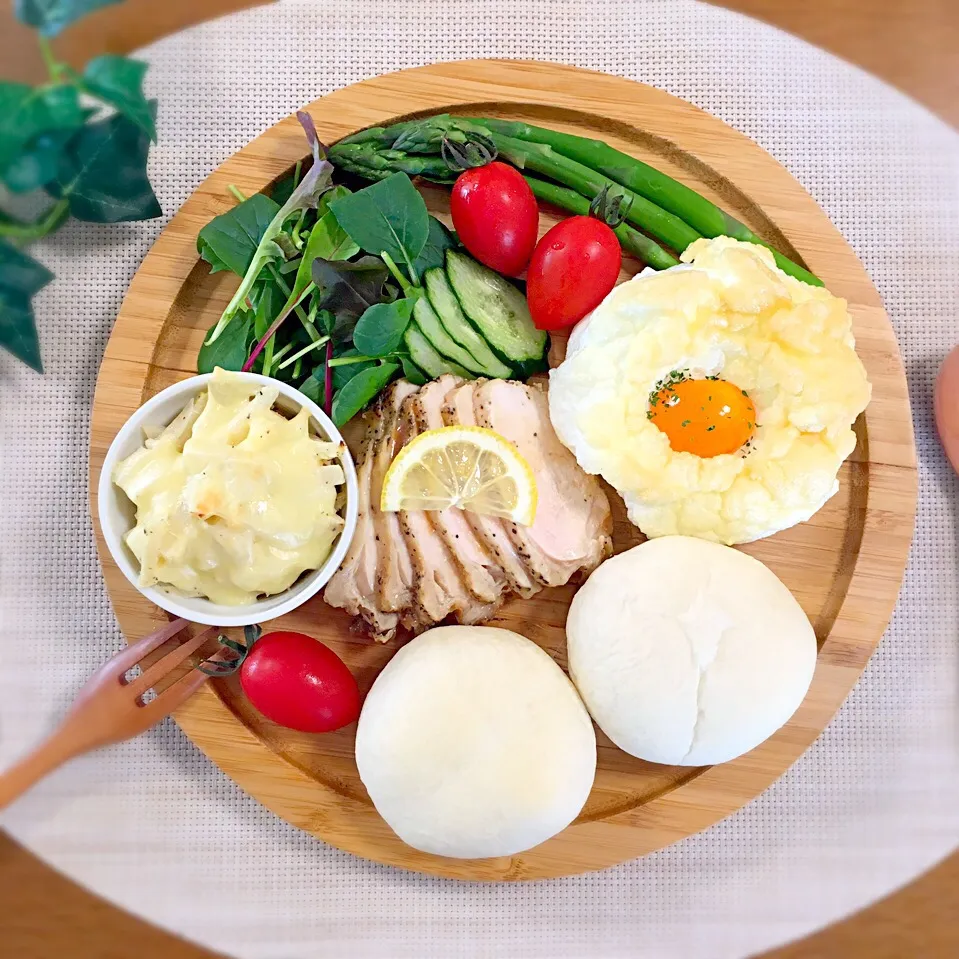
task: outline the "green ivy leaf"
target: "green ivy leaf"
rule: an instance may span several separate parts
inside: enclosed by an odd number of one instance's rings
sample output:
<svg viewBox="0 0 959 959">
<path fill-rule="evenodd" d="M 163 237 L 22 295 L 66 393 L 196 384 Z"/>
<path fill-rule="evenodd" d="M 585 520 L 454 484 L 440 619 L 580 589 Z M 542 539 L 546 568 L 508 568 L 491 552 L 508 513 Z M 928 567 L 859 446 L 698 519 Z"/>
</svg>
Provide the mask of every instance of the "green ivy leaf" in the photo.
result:
<svg viewBox="0 0 959 959">
<path fill-rule="evenodd" d="M 4 348 L 38 372 L 42 372 L 42 364 L 34 316 L 31 304 L 31 297 L 53 279 L 53 274 L 39 263 L 6 241 L 0 239 L 0 347 Z"/>
<path fill-rule="evenodd" d="M 240 204 L 215 218 L 202 228 L 197 238 L 197 249 L 201 257 L 211 265 L 213 273 L 226 270 L 242 276 L 247 272 L 260 241 L 280 208 L 276 202 L 262 194 L 255 194 Z"/>
<path fill-rule="evenodd" d="M 0 82 L 0 172 L 4 172 L 31 140 L 46 131 L 65 130 L 74 131 L 81 127 L 91 112 L 81 107 L 77 90 L 71 85 L 59 85 L 34 88 L 24 84 L 9 82 Z"/>
<path fill-rule="evenodd" d="M 70 129 L 49 131 L 41 134 L 28 144 L 6 169 L 2 178 L 8 189 L 13 193 L 25 193 L 44 187 L 56 177 L 61 157 L 67 144 L 76 132 Z"/>
<path fill-rule="evenodd" d="M 93 59 L 85 67 L 82 80 L 85 91 L 113 107 L 142 129 L 154 143 L 157 139 L 153 111 L 143 93 L 143 80 L 149 65 L 141 61 L 112 54 L 106 54 Z"/>
<path fill-rule="evenodd" d="M 85 126 L 70 143 L 60 162 L 57 177 L 47 188 L 53 196 L 67 198 L 72 216 L 80 220 L 105 223 L 148 219 L 160 216 L 162 212 L 148 179 L 146 169 L 149 139 L 139 127 L 121 113 Z"/>
<path fill-rule="evenodd" d="M 14 12 L 16 17 L 26 25 L 37 29 L 45 37 L 54 37 L 67 26 L 97 9 L 120 2 L 123 0 L 14 0 Z"/>
</svg>

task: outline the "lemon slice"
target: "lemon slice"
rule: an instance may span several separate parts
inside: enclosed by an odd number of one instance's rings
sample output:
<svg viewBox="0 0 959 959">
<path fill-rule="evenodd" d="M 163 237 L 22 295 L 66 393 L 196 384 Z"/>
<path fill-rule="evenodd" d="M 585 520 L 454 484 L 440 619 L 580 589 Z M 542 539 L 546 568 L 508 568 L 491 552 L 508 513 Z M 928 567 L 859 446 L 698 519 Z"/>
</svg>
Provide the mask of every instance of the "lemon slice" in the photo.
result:
<svg viewBox="0 0 959 959">
<path fill-rule="evenodd" d="M 533 525 L 537 501 L 536 481 L 530 466 L 513 445 L 499 434 L 489 429 L 471 426 L 451 426 L 421 433 L 402 449 L 387 471 L 382 488 L 381 510 L 388 512 L 403 510 L 438 510 L 454 507 L 481 514 L 502 517 L 526 526 Z"/>
</svg>

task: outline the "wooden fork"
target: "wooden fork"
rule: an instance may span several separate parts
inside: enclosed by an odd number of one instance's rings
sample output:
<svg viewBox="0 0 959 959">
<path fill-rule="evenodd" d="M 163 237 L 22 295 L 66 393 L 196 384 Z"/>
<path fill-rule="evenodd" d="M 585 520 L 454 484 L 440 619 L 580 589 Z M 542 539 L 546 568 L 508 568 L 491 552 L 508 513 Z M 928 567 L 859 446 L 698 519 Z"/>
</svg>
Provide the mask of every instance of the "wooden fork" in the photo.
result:
<svg viewBox="0 0 959 959">
<path fill-rule="evenodd" d="M 202 631 L 149 665 L 143 665 L 141 675 L 128 681 L 125 674 L 190 624 L 185 619 L 178 619 L 117 653 L 97 670 L 81 689 L 62 722 L 42 744 L 0 776 L 0 809 L 10 804 L 44 776 L 72 758 L 99 747 L 128 739 L 152 727 L 184 703 L 210 677 L 195 667 L 161 691 L 149 702 L 143 703 L 144 696 L 219 632 L 214 628 Z"/>
</svg>

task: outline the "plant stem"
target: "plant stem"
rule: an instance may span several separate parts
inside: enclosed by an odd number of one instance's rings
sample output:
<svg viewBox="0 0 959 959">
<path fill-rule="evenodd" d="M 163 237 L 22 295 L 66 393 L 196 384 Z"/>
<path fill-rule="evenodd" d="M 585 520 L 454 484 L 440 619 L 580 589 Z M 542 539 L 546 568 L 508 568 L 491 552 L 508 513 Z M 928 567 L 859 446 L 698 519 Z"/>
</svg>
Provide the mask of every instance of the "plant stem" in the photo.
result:
<svg viewBox="0 0 959 959">
<path fill-rule="evenodd" d="M 69 210 L 69 201 L 65 198 L 61 198 L 49 208 L 42 218 L 32 223 L 12 222 L 0 222 L 0 236 L 23 241 L 30 241 L 42 238 L 55 230 L 65 220 Z"/>
<path fill-rule="evenodd" d="M 391 256 L 384 250 L 380 255 L 389 270 L 398 283 L 405 294 L 409 294 L 412 288 L 411 284 L 401 272 Z M 415 274 L 413 274 L 414 285 L 417 285 Z M 412 275 L 412 266 L 410 268 Z"/>
<path fill-rule="evenodd" d="M 332 369 L 331 365 L 333 353 L 333 343 L 331 338 L 326 344 L 324 368 L 324 410 L 328 416 L 332 416 L 333 394 L 332 373 Z"/>
<path fill-rule="evenodd" d="M 647 264 L 658 270 L 666 269 L 679 264 L 678 260 L 653 240 L 626 224 L 620 224 L 613 229 L 624 251 L 631 253 Z M 589 215 L 590 201 L 574 191 L 537 178 L 526 175 L 524 177 L 538 199 L 577 215 Z"/>
<path fill-rule="evenodd" d="M 330 338 L 327 336 L 309 344 L 291 356 L 287 357 L 276 369 L 281 370 L 291 365 L 313 350 L 324 345 Z M 279 358 L 280 354 L 276 353 L 276 358 Z"/>
<path fill-rule="evenodd" d="M 49 39 L 41 35 L 38 35 L 38 44 L 41 55 L 52 80 L 59 80 L 63 70 L 63 65 L 58 62 L 54 54 Z"/>
<path fill-rule="evenodd" d="M 276 332 L 288 316 L 308 294 L 309 288 L 308 286 L 295 302 L 292 308 L 284 308 L 270 325 L 264 335 L 253 349 L 243 367 L 242 371 L 247 372 L 251 369 L 257 357 L 271 342 Z"/>
<path fill-rule="evenodd" d="M 291 294 L 291 288 L 277 269 L 275 263 L 269 262 L 267 267 L 280 289 L 288 298 Z M 311 283 L 306 289 L 305 294 L 300 297 L 297 301 L 294 311 L 309 334 L 310 331 L 309 321 L 306 313 L 300 304 L 310 290 L 311 287 L 315 288 L 315 285 Z"/>
<path fill-rule="evenodd" d="M 345 366 L 361 362 L 373 361 L 379 358 L 361 355 L 351 356 L 340 357 L 330 360 L 328 365 L 331 367 Z"/>
<path fill-rule="evenodd" d="M 290 349 L 292 349 L 293 343 L 288 343 L 276 351 L 273 358 L 274 362 L 278 361 L 286 356 Z"/>
<path fill-rule="evenodd" d="M 271 375 L 275 345 L 275 332 L 266 342 L 263 350 L 262 375 L 269 376 Z"/>
<path fill-rule="evenodd" d="M 247 198 L 240 189 L 233 184 L 228 184 L 228 190 L 234 197 L 240 203 L 244 202 Z"/>
</svg>

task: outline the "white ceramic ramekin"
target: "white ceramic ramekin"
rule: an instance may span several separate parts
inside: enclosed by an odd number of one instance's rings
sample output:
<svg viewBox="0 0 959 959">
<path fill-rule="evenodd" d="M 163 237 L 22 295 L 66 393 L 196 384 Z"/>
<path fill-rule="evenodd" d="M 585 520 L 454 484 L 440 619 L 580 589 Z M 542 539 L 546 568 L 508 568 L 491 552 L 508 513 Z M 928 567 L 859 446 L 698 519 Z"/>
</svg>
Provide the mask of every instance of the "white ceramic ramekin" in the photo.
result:
<svg viewBox="0 0 959 959">
<path fill-rule="evenodd" d="M 143 445 L 145 427 L 167 426 L 193 398 L 207 387 L 212 374 L 199 375 L 177 383 L 154 396 L 131 416 L 117 434 L 106 455 L 98 485 L 99 519 L 105 540 L 114 560 L 130 583 L 149 600 L 169 613 L 196 623 L 225 627 L 251 625 L 278 617 L 300 606 L 323 588 L 343 561 L 356 527 L 358 491 L 354 463 L 341 435 L 327 415 L 301 392 L 279 381 L 253 373 L 243 373 L 253 391 L 267 385 L 279 391 L 276 408 L 288 415 L 294 415 L 302 407 L 308 408 L 316 435 L 341 444 L 346 494 L 343 529 L 326 562 L 318 569 L 301 576 L 293 586 L 281 593 L 241 606 L 228 606 L 214 603 L 206 598 L 188 596 L 174 589 L 139 585 L 139 563 L 124 542 L 124 535 L 135 525 L 135 506 L 111 480 L 117 463 Z"/>
</svg>

